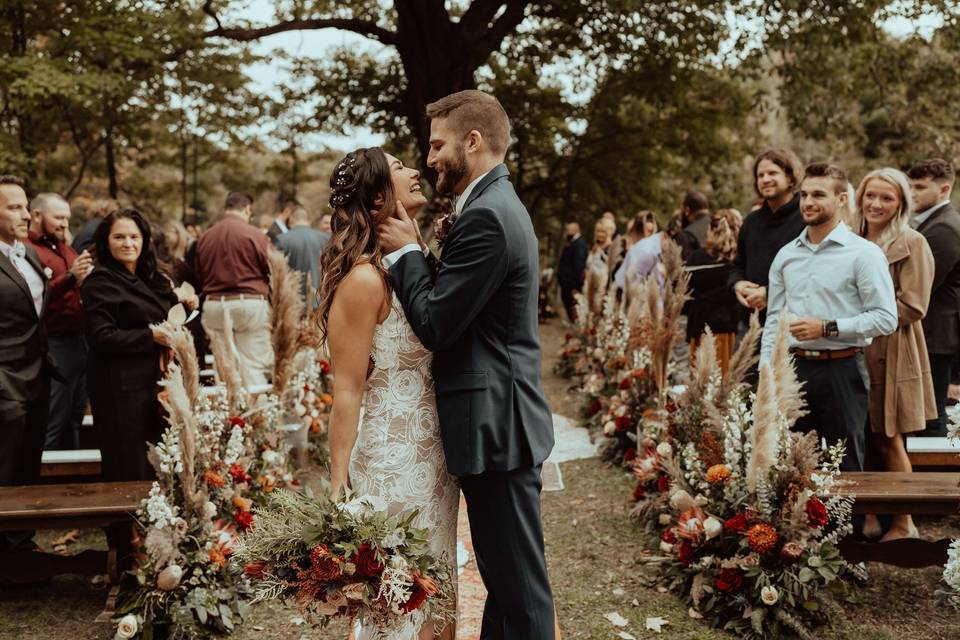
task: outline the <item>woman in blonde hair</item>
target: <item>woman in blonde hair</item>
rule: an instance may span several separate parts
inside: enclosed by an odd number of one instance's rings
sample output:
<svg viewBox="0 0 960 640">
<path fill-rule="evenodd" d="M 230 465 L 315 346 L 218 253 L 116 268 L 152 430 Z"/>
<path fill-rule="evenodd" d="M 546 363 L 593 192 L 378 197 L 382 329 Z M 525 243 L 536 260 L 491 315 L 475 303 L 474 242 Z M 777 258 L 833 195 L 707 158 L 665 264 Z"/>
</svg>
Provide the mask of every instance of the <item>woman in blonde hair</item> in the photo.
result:
<svg viewBox="0 0 960 640">
<path fill-rule="evenodd" d="M 737 240 L 742 221 L 742 215 L 735 209 L 721 209 L 714 212 L 710 218 L 705 247 L 693 251 L 687 264 L 691 276 L 690 285 L 692 299 L 688 308 L 687 337 L 693 353 L 698 348 L 704 332 L 708 326 L 716 338 L 717 356 L 721 370 L 725 372 L 733 352 L 740 312 L 740 307 L 735 295 L 726 284 L 737 249 Z"/>
<path fill-rule="evenodd" d="M 937 416 L 928 356 L 921 321 L 927 311 L 934 274 L 934 260 L 928 244 L 922 235 L 908 226 L 912 210 L 912 195 L 908 177 L 896 169 L 882 167 L 867 174 L 856 191 L 856 206 L 852 220 L 854 231 L 880 246 L 886 254 L 896 293 L 899 325 L 895 333 L 877 338 L 866 348 L 865 359 L 871 382 L 869 401 L 869 423 L 887 471 L 912 472 L 903 439 L 904 434 L 923 430 L 927 420 Z M 883 541 L 917 536 L 917 530 L 910 515 L 897 515 Z M 864 534 L 879 533 L 880 528 L 875 516 L 867 516 Z"/>
<path fill-rule="evenodd" d="M 396 214 L 398 202 L 412 217 L 427 201 L 420 189 L 420 173 L 379 148 L 365 148 L 350 153 L 337 164 L 330 179 L 331 237 L 321 257 L 321 301 L 318 311 L 321 332 L 328 342 L 334 379 L 334 400 L 329 426 L 331 487 L 334 497 L 347 488 L 360 495 L 380 497 L 390 515 L 418 510 L 413 526 L 430 530 L 430 551 L 447 560 L 452 576 L 456 576 L 456 532 L 459 492 L 456 479 L 448 473 L 438 417 L 434 383 L 431 371 L 432 355 L 415 335 L 391 286 L 390 277 L 382 262 L 383 252 L 379 245 L 378 224 Z M 435 634 L 434 624 L 417 609 L 403 627 L 389 636 L 392 640 L 454 639 L 456 630 L 453 623 Z M 363 628 L 359 640 L 378 637 L 376 629 Z"/>
</svg>

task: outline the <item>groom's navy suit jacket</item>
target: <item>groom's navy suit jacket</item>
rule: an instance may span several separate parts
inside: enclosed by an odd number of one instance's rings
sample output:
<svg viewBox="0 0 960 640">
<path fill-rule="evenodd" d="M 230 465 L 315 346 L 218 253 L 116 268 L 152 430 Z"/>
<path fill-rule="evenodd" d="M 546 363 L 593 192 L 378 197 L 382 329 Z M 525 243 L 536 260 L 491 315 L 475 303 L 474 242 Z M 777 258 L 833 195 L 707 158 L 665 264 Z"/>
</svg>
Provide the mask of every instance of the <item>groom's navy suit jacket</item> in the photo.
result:
<svg viewBox="0 0 960 640">
<path fill-rule="evenodd" d="M 542 464 L 554 445 L 552 418 L 541 384 L 541 353 L 538 322 L 538 298 L 539 276 L 538 244 L 528 212 L 513 189 L 506 166 L 501 164 L 490 172 L 474 187 L 446 238 L 438 269 L 419 251 L 406 253 L 390 270 L 395 289 L 414 332 L 434 356 L 433 367 L 440 424 L 449 473 L 456 476 L 476 475 L 488 471 L 505 471 Z"/>
</svg>

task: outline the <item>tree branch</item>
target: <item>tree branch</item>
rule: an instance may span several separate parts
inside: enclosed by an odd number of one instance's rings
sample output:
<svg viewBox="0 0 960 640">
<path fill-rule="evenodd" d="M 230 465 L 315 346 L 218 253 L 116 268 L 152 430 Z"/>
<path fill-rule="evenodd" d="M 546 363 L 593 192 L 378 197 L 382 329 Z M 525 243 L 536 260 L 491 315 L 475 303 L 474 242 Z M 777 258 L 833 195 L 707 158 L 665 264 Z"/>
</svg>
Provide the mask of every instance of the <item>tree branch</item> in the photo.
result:
<svg viewBox="0 0 960 640">
<path fill-rule="evenodd" d="M 220 37 L 240 41 L 248 41 L 255 40 L 278 33 L 300 30 L 315 30 L 332 28 L 350 31 L 377 40 L 386 45 L 396 45 L 398 41 L 398 34 L 378 26 L 372 22 L 360 19 L 338 18 L 318 18 L 316 19 L 288 20 L 268 27 L 252 28 L 223 28 L 218 24 L 218 28 L 204 32 L 203 37 Z"/>
</svg>

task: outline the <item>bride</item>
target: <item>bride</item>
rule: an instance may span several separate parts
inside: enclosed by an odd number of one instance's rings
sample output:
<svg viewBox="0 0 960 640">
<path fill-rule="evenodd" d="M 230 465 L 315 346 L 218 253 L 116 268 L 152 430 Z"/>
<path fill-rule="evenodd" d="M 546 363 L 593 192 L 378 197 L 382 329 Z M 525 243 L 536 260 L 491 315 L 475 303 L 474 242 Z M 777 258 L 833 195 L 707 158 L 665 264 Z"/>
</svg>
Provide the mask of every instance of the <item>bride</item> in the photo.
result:
<svg viewBox="0 0 960 640">
<path fill-rule="evenodd" d="M 455 478 L 448 474 L 440 433 L 431 368 L 432 355 L 415 336 L 392 289 L 389 275 L 382 264 L 376 225 L 394 214 L 398 200 L 411 216 L 427 202 L 420 189 L 419 172 L 403 165 L 401 161 L 376 147 L 356 150 L 337 163 L 330 180 L 332 216 L 330 240 L 322 255 L 319 317 L 321 332 L 327 337 L 334 377 L 334 402 L 330 419 L 329 436 L 332 493 L 336 497 L 344 487 L 359 495 L 375 495 L 386 501 L 391 515 L 403 511 L 420 510 L 414 526 L 429 529 L 431 551 L 451 564 L 450 574 L 455 577 L 456 533 L 459 491 Z M 391 640 L 454 640 L 455 624 L 435 630 L 433 622 L 417 617 L 418 612 Z M 373 629 L 361 630 L 360 639 L 375 637 Z"/>
</svg>

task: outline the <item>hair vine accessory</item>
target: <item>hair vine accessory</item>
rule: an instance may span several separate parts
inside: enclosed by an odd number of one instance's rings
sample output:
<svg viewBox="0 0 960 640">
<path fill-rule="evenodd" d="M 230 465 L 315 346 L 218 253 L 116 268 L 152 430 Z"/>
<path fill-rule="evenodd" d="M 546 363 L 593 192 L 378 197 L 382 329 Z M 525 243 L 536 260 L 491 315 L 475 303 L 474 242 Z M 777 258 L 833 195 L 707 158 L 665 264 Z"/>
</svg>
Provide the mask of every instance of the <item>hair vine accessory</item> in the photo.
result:
<svg viewBox="0 0 960 640">
<path fill-rule="evenodd" d="M 356 185 L 351 188 L 346 188 L 352 183 L 354 178 L 352 170 L 356 164 L 356 157 L 353 155 L 347 155 L 335 168 L 331 187 L 330 205 L 333 207 L 341 207 L 346 205 L 352 197 L 356 190 Z"/>
</svg>

